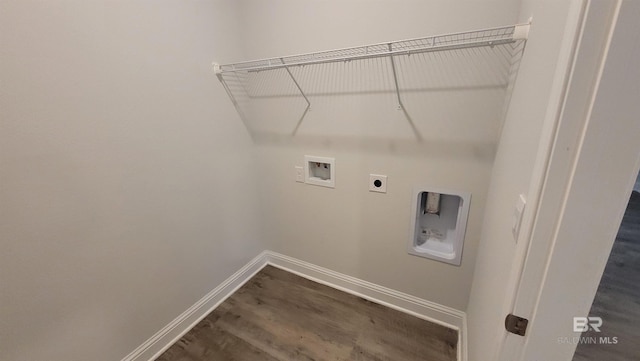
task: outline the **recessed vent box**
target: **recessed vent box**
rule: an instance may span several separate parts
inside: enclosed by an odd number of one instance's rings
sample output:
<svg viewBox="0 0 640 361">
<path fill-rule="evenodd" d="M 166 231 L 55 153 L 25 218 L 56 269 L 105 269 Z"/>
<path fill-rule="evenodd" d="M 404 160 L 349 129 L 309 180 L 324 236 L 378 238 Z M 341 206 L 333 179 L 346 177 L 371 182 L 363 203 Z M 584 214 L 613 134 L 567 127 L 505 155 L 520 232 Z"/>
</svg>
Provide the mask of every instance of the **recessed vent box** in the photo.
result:
<svg viewBox="0 0 640 361">
<path fill-rule="evenodd" d="M 412 201 L 412 216 L 410 237 L 408 250 L 410 254 L 460 266 L 470 202 L 471 196 L 470 192 L 453 191 L 434 188 L 420 188 L 414 190 Z"/>
</svg>

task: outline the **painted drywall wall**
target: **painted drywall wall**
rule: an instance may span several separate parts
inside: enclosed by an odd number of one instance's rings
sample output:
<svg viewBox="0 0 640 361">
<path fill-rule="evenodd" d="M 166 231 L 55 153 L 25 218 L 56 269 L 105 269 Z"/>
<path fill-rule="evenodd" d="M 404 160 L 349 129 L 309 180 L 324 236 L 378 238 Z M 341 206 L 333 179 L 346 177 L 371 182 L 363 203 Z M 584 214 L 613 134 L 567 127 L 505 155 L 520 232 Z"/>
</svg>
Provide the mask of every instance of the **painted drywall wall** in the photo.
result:
<svg viewBox="0 0 640 361">
<path fill-rule="evenodd" d="M 468 308 L 469 360 L 494 360 L 498 347 L 505 337 L 504 318 L 510 310 L 514 279 L 520 270 L 520 264 L 515 260 L 527 250 L 525 241 L 533 219 L 531 209 L 538 195 L 531 189 L 533 172 L 539 153 L 539 145 L 543 130 L 551 131 L 552 127 L 545 127 L 545 122 L 553 124 L 556 114 L 554 104 L 558 100 L 551 98 L 556 85 L 556 72 L 562 73 L 566 70 L 558 67 L 564 48 L 563 37 L 572 1 L 525 1 L 521 5 L 520 21 L 533 16 L 533 22 L 524 58 L 519 69 L 518 82 L 513 94 L 494 165 L 489 192 L 482 233 Z M 525 211 L 517 245 L 511 231 L 512 216 L 519 194 L 523 194 L 529 203 Z M 545 138 L 553 137 L 547 134 Z"/>
<path fill-rule="evenodd" d="M 264 235 L 270 249 L 344 273 L 461 310 L 466 307 L 496 144 L 499 133 L 502 104 L 495 99 L 498 91 L 503 99 L 504 89 L 464 89 L 466 67 L 459 66 L 455 75 L 463 84 L 442 88 L 427 82 L 425 103 L 433 105 L 431 109 L 412 113 L 425 141 L 418 142 L 402 113 L 398 110 L 388 81 L 389 63 L 371 61 L 362 66 L 348 64 L 357 75 L 344 79 L 329 65 L 305 76 L 304 69 L 293 69 L 303 85 L 310 84 L 314 104 L 294 137 L 290 135 L 303 108 L 300 97 L 290 102 L 291 112 L 280 96 L 269 98 L 281 109 L 261 108 L 259 124 L 250 122 L 257 151 Z M 243 35 L 247 59 L 252 59 L 300 53 L 512 24 L 516 21 L 519 5 L 517 1 L 464 2 L 434 1 L 264 1 L 242 0 Z M 472 198 L 462 265 L 458 267 L 407 254 L 409 236 L 412 187 L 424 185 L 472 192 Z M 294 165 L 303 166 L 304 154 L 335 157 L 336 187 L 332 189 L 295 183 Z M 369 173 L 388 175 L 388 192 L 384 194 L 368 192 Z M 379 85 L 372 94 L 351 94 L 352 89 L 368 90 L 368 83 Z M 269 81 L 277 86 L 286 81 L 286 73 L 280 73 Z M 382 73 L 367 73 L 366 67 L 385 67 Z M 451 57 L 452 62 L 466 59 L 450 53 L 438 55 Z M 337 84 L 338 94 L 331 94 L 326 84 Z M 387 76 L 387 80 L 375 83 L 376 79 Z"/>
<path fill-rule="evenodd" d="M 259 244 L 257 204 L 250 138 L 211 70 L 212 59 L 231 60 L 242 56 L 236 39 L 237 27 L 235 1 L 0 1 L 0 245 L 0 360 L 120 360 L 233 273 L 264 248 Z"/>
</svg>

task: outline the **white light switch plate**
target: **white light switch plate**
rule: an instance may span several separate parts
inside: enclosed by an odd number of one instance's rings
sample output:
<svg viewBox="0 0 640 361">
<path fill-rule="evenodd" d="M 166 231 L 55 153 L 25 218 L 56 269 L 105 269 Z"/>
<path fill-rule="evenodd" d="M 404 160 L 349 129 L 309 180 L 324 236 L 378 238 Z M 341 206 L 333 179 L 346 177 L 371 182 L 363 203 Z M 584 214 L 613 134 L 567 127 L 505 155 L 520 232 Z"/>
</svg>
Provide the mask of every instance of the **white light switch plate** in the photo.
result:
<svg viewBox="0 0 640 361">
<path fill-rule="evenodd" d="M 520 229 L 524 211 L 526 204 L 526 200 L 524 195 L 520 194 L 512 216 L 512 234 L 517 244 Z"/>
<path fill-rule="evenodd" d="M 295 178 L 296 182 L 304 183 L 305 179 L 304 174 L 304 168 L 301 166 L 295 166 Z"/>
</svg>

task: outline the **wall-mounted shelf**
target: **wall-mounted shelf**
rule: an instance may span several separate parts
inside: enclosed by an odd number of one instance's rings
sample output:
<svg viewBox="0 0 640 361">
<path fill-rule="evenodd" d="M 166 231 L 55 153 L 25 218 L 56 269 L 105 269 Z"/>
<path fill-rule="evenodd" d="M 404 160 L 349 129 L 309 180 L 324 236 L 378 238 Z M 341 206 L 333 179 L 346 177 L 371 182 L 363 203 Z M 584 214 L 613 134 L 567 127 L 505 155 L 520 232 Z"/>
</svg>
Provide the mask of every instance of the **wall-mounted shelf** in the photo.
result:
<svg viewBox="0 0 640 361">
<path fill-rule="evenodd" d="M 400 59 L 419 54 L 438 52 L 452 52 L 480 48 L 487 48 L 497 53 L 501 64 L 506 58 L 506 66 L 500 67 L 505 75 L 498 75 L 502 79 L 508 79 L 514 63 L 512 59 L 522 52 L 528 35 L 530 24 L 520 24 L 508 26 L 397 41 L 303 54 L 219 65 L 214 63 L 214 72 L 218 77 L 245 122 L 251 117 L 250 113 L 251 100 L 284 97 L 299 97 L 304 107 L 300 113 L 292 133 L 296 134 L 302 122 L 312 106 L 312 94 L 300 80 L 301 74 L 294 74 L 293 69 L 309 69 L 322 64 L 350 63 L 372 59 L 385 59 L 392 89 L 384 89 L 395 96 L 397 108 L 403 112 L 417 138 L 421 139 L 420 133 L 416 127 L 403 101 L 402 93 L 404 89 L 399 79 Z M 278 72 L 279 77 L 267 78 L 266 72 Z M 271 86 L 265 83 L 271 82 L 272 95 L 264 91 Z M 368 90 L 361 87 L 360 91 L 364 93 Z M 284 90 L 286 81 L 288 89 Z"/>
</svg>

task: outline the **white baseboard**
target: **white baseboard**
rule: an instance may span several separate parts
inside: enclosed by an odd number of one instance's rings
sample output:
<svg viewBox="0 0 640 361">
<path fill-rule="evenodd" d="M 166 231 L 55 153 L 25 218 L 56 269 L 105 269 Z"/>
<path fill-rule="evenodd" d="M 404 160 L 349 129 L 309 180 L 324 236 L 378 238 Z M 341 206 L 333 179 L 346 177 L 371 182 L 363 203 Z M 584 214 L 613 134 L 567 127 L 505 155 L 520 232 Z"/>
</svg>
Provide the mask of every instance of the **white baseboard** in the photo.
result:
<svg viewBox="0 0 640 361">
<path fill-rule="evenodd" d="M 357 296 L 382 305 L 414 316 L 435 323 L 454 329 L 458 331 L 458 361 L 467 361 L 466 322 L 466 313 L 455 309 L 432 302 L 407 294 L 366 281 L 330 270 L 319 266 L 271 251 L 266 251 L 267 264 L 280 268 L 308 279 Z"/>
<path fill-rule="evenodd" d="M 186 333 L 265 266 L 268 264 L 301 276 L 308 279 L 340 290 L 399 311 L 454 329 L 458 331 L 458 361 L 467 361 L 466 322 L 466 314 L 461 311 L 419 298 L 324 268 L 319 266 L 274 252 L 264 251 L 183 313 L 120 361 L 150 361 L 156 358 Z"/>
<path fill-rule="evenodd" d="M 267 259 L 266 252 L 262 252 L 247 264 L 189 308 L 128 355 L 124 357 L 121 361 L 148 361 L 153 360 L 158 357 L 219 305 L 264 267 Z"/>
</svg>

